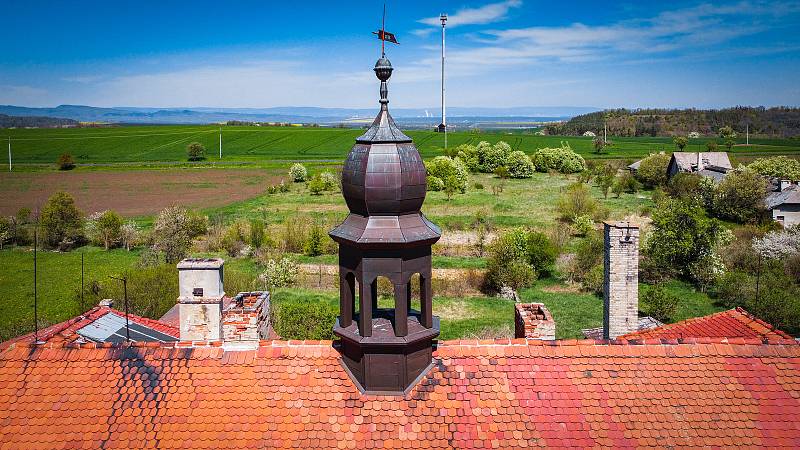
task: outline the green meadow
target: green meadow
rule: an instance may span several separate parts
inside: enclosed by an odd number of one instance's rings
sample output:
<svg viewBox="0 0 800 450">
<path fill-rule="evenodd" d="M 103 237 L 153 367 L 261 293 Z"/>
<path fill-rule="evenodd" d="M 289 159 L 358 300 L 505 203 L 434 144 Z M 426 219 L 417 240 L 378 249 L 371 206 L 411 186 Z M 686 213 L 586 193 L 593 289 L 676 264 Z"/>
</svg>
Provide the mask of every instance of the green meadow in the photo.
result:
<svg viewBox="0 0 800 450">
<path fill-rule="evenodd" d="M 364 130 L 352 129 L 305 127 L 205 126 L 172 125 L 168 126 L 131 126 L 100 128 L 51 129 L 0 129 L 0 139 L 11 139 L 14 163 L 23 164 L 52 164 L 61 153 L 70 153 L 78 164 L 179 162 L 186 161 L 186 145 L 191 142 L 201 142 L 206 148 L 207 162 L 268 164 L 273 162 L 303 160 L 338 163 L 343 160 L 356 138 Z M 493 143 L 502 140 L 508 142 L 513 149 L 533 153 L 537 148 L 559 146 L 562 141 L 567 141 L 575 151 L 589 158 L 634 159 L 659 151 L 672 151 L 674 147 L 670 138 L 643 137 L 631 138 L 613 138 L 613 145 L 600 154 L 594 154 L 590 137 L 537 136 L 529 132 L 482 132 L 477 131 L 457 131 L 448 133 L 448 147 L 454 147 L 463 144 L 475 144 L 483 140 Z M 789 139 L 754 139 L 750 139 L 751 146 L 739 145 L 731 149 L 734 155 L 749 158 L 763 154 L 800 155 L 800 141 Z M 423 130 L 410 130 L 406 133 L 412 138 L 425 159 L 442 154 L 444 145 L 444 134 Z M 703 149 L 708 138 L 690 140 L 687 151 Z M 221 129 L 223 139 L 223 159 L 219 159 L 219 135 Z"/>
</svg>

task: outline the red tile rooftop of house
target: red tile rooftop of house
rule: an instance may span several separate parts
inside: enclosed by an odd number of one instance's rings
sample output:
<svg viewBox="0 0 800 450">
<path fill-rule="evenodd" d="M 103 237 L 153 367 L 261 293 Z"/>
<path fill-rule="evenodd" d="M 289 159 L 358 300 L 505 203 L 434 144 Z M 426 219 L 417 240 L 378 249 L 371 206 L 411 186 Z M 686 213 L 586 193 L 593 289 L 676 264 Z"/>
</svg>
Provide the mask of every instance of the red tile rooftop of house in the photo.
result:
<svg viewBox="0 0 800 450">
<path fill-rule="evenodd" d="M 116 320 L 106 325 L 110 325 L 124 321 L 125 313 L 107 306 L 97 306 L 81 315 L 57 324 L 41 329 L 36 336 L 32 333 L 20 336 L 0 344 L 0 350 L 16 343 L 33 343 L 37 336 L 40 342 L 52 343 L 73 342 L 83 342 L 91 335 L 88 331 L 82 335 L 78 332 L 109 314 L 113 314 Z M 145 329 L 155 331 L 159 336 L 164 335 L 174 340 L 179 339 L 179 329 L 164 322 L 130 314 L 128 316 L 129 322 L 135 326 L 139 325 Z M 109 332 L 114 331 L 108 328 Z"/>
<path fill-rule="evenodd" d="M 658 338 L 677 339 L 690 337 L 697 338 L 709 337 L 714 338 L 748 338 L 771 339 L 787 339 L 792 337 L 771 325 L 753 316 L 740 307 L 706 316 L 691 319 L 650 329 L 643 330 L 627 334 L 620 338 L 625 340 Z"/>
<path fill-rule="evenodd" d="M 198 344 L 67 344 L 50 342 L 36 347 L 20 342 L 0 352 L 0 413 L 0 449 L 42 448 L 413 448 L 630 447 L 739 447 L 800 448 L 800 343 L 790 340 L 737 339 L 721 339 L 655 340 L 625 345 L 587 340 L 546 342 L 533 340 L 448 341 L 440 343 L 434 354 L 434 368 L 404 397 L 363 395 L 348 377 L 331 342 L 263 341 L 255 351 L 224 351 L 221 347 Z"/>
</svg>

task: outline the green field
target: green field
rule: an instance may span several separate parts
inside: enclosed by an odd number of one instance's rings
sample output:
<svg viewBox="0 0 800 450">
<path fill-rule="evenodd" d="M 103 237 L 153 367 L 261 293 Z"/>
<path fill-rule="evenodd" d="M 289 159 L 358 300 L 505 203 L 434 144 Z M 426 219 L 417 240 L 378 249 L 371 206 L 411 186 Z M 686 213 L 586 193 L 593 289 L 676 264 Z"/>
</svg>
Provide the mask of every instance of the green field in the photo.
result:
<svg viewBox="0 0 800 450">
<path fill-rule="evenodd" d="M 133 126 L 102 128 L 51 129 L 0 129 L 0 140 L 11 138 L 14 162 L 21 164 L 52 164 L 60 153 L 71 153 L 78 164 L 136 163 L 186 161 L 186 144 L 196 141 L 201 142 L 207 149 L 207 162 L 218 162 L 219 126 Z M 244 162 L 262 164 L 281 161 L 312 160 L 339 162 L 344 159 L 354 141 L 363 131 L 357 129 L 281 127 L 223 126 L 223 163 Z M 494 143 L 501 140 L 508 142 L 514 149 L 531 153 L 539 148 L 560 145 L 560 141 L 568 141 L 574 150 L 587 157 L 626 159 L 639 158 L 653 152 L 674 150 L 671 138 L 611 138 L 615 144 L 599 155 L 593 154 L 591 138 L 579 137 L 539 136 L 517 132 L 463 132 L 448 133 L 448 146 L 452 147 L 467 143 L 474 144 L 482 140 Z M 735 146 L 732 153 L 746 158 L 762 154 L 800 155 L 800 140 L 754 139 L 749 146 Z M 406 133 L 411 136 L 425 159 L 441 154 L 444 143 L 444 135 L 430 131 L 411 130 Z M 707 138 L 690 141 L 686 151 L 703 150 Z"/>
</svg>

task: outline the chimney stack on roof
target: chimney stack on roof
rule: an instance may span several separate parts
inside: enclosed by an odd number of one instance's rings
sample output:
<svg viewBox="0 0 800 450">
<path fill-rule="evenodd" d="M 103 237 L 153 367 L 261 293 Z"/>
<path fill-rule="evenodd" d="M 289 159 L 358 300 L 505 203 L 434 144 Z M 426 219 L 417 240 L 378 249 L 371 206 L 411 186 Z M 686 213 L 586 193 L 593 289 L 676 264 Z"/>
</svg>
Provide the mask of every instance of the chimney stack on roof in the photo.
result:
<svg viewBox="0 0 800 450">
<path fill-rule="evenodd" d="M 785 179 L 781 179 L 779 182 L 779 191 L 783 191 L 789 187 L 793 184 L 791 180 Z"/>
<path fill-rule="evenodd" d="M 637 330 L 638 324 L 638 297 L 639 227 L 629 222 L 604 222 L 604 229 L 605 252 L 604 261 L 604 311 L 603 334 L 604 339 L 614 339 L 620 336 Z"/>
<path fill-rule="evenodd" d="M 179 271 L 179 295 L 178 299 L 180 319 L 180 340 L 185 341 L 216 341 L 222 338 L 221 330 L 223 299 L 225 295 L 223 287 L 223 272 L 224 260 L 217 258 L 187 258 L 176 264 Z"/>
<path fill-rule="evenodd" d="M 515 338 L 519 338 L 545 340 L 555 340 L 555 323 L 551 314 L 544 304 L 538 303 L 517 303 L 515 306 Z"/>
</svg>

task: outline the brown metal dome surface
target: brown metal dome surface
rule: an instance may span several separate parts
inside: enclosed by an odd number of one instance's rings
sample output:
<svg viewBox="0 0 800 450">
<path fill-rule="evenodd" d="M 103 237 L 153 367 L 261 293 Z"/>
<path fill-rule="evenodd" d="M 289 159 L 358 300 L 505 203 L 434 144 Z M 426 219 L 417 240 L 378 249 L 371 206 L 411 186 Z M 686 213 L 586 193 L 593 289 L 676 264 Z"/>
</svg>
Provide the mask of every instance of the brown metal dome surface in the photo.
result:
<svg viewBox="0 0 800 450">
<path fill-rule="evenodd" d="M 344 164 L 342 175 L 342 192 L 351 214 L 340 226 L 329 233 L 336 240 L 344 240 L 358 244 L 393 244 L 435 242 L 440 236 L 440 229 L 424 217 L 420 211 L 426 195 L 426 169 L 417 149 L 410 138 L 399 129 L 388 111 L 388 90 L 386 84 L 392 70 L 388 59 L 382 58 L 376 64 L 375 71 L 381 82 L 381 109 L 369 129 L 357 139 Z"/>
</svg>

